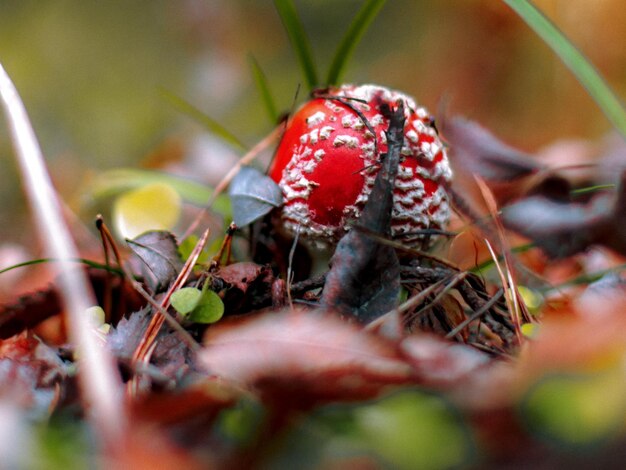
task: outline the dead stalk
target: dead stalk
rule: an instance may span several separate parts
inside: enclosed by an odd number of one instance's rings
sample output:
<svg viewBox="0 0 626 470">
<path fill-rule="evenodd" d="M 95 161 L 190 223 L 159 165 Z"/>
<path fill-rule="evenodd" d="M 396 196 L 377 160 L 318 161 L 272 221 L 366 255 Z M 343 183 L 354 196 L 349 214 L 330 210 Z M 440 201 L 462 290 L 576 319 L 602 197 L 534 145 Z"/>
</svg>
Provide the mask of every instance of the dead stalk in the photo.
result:
<svg viewBox="0 0 626 470">
<path fill-rule="evenodd" d="M 40 232 L 40 238 L 48 257 L 58 258 L 59 262 L 53 265 L 58 272 L 59 290 L 68 320 L 69 337 L 79 350 L 79 380 L 86 402 L 90 404 L 94 431 L 100 435 L 104 443 L 113 449 L 119 449 L 128 420 L 122 402 L 121 384 L 112 355 L 98 339 L 95 332 L 97 326 L 86 313 L 87 309 L 97 304 L 89 282 L 82 269 L 75 269 L 73 260 L 79 257 L 69 230 L 64 222 L 61 206 L 51 182 L 40 147 L 19 94 L 0 63 L 0 93 L 26 194 L 34 214 L 35 224 Z"/>
</svg>

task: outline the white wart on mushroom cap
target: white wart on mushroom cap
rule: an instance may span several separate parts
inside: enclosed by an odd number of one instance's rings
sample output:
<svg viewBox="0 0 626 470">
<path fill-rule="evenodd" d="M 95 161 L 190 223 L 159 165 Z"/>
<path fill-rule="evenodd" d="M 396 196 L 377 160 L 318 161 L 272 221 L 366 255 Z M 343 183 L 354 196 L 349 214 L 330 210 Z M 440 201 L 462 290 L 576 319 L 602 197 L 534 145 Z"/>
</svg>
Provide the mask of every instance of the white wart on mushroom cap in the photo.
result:
<svg viewBox="0 0 626 470">
<path fill-rule="evenodd" d="M 373 187 L 380 165 L 380 155 L 387 151 L 386 133 L 388 121 L 381 112 L 381 105 L 385 104 L 393 107 L 400 100 L 404 101 L 406 119 L 404 132 L 405 136 L 393 198 L 391 236 L 408 245 L 421 245 L 424 239 L 416 231 L 426 229 L 442 229 L 447 225 L 450 214 L 448 197 L 445 187 L 452 177 L 445 149 L 438 136 L 428 112 L 407 95 L 377 85 L 345 86 L 330 89 L 324 97 L 314 98 L 303 105 L 290 120 L 277 150 L 269 176 L 280 185 L 285 202 L 281 215 L 285 228 L 292 233 L 299 232 L 302 239 L 314 245 L 327 246 L 336 243 L 349 228 L 351 222 L 359 217 Z"/>
</svg>

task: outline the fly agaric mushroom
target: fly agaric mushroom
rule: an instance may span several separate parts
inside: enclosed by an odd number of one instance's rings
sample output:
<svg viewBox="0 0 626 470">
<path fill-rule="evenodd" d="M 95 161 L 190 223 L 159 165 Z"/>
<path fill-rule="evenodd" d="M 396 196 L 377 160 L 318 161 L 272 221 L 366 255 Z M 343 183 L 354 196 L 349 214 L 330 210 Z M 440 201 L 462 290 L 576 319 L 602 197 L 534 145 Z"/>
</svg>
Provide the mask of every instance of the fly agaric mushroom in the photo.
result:
<svg viewBox="0 0 626 470">
<path fill-rule="evenodd" d="M 405 135 L 394 193 L 391 226 L 391 236 L 408 245 L 424 245 L 423 229 L 444 229 L 449 219 L 450 209 L 445 185 L 452 177 L 445 149 L 439 138 L 431 117 L 423 107 L 418 107 L 412 97 L 377 85 L 345 85 L 338 88 L 330 88 L 322 95 L 315 96 L 301 107 L 289 121 L 277 150 L 269 175 L 281 188 L 284 200 L 281 216 L 286 231 L 300 234 L 301 239 L 319 247 L 332 246 L 346 233 L 352 221 L 358 219 L 369 195 L 380 167 L 381 157 L 387 150 L 385 131 L 388 127 L 388 120 L 384 115 L 383 106 L 393 107 L 400 99 L 405 103 Z"/>
</svg>

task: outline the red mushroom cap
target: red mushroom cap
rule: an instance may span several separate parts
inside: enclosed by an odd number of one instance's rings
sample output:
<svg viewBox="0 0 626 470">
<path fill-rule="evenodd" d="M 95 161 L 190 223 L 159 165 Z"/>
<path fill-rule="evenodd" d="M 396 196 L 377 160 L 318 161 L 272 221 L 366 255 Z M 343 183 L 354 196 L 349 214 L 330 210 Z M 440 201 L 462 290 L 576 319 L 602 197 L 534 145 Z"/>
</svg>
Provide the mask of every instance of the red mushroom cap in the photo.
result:
<svg viewBox="0 0 626 470">
<path fill-rule="evenodd" d="M 387 151 L 386 136 L 388 121 L 380 110 L 382 105 L 395 106 L 399 99 L 404 102 L 406 119 L 404 145 L 393 197 L 394 202 L 390 235 L 409 245 L 419 245 L 424 238 L 415 231 L 428 228 L 442 229 L 447 225 L 450 211 L 445 186 L 452 176 L 445 150 L 432 123 L 432 118 L 424 108 L 417 106 L 412 98 L 399 92 L 375 85 L 345 85 L 338 88 L 332 88 L 322 97 L 313 98 L 302 106 L 290 120 L 279 145 L 270 172 L 270 177 L 279 184 L 285 201 L 281 216 L 287 230 L 294 233 L 299 230 L 301 238 L 317 245 L 333 245 L 349 228 L 350 222 L 358 218 L 369 195 L 380 167 L 380 155 Z"/>
</svg>

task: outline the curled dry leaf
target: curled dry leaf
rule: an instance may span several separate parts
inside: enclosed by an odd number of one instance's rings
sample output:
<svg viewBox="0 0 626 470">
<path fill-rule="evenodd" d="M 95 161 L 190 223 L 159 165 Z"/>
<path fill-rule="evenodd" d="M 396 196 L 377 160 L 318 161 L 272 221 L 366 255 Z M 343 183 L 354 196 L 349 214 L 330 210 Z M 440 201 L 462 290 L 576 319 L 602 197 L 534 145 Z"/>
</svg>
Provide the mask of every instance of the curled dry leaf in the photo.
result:
<svg viewBox="0 0 626 470">
<path fill-rule="evenodd" d="M 505 144 L 499 140 L 487 130 L 476 123 L 460 117 L 441 121 L 441 128 L 446 140 L 451 144 L 451 160 L 455 167 L 462 169 L 465 173 L 479 176 L 488 182 L 506 182 L 531 175 L 544 168 L 529 155 Z"/>
<path fill-rule="evenodd" d="M 269 292 L 274 279 L 271 267 L 250 262 L 241 262 L 222 267 L 214 274 L 214 278 L 222 281 L 227 284 L 223 299 L 226 309 L 230 313 L 234 313 L 248 311 L 263 294 Z"/>
<path fill-rule="evenodd" d="M 532 183 L 532 177 L 545 167 L 529 155 L 503 143 L 486 129 L 476 123 L 460 117 L 455 117 L 450 119 L 441 119 L 440 124 L 443 136 L 450 146 L 450 162 L 455 175 L 450 191 L 455 206 L 462 214 L 471 219 L 479 219 L 491 212 L 484 199 L 483 192 L 476 184 L 477 178 L 486 183 L 499 206 L 525 193 L 527 186 Z M 484 226 L 485 222 L 479 224 Z"/>
<path fill-rule="evenodd" d="M 268 267 L 251 262 L 241 262 L 225 266 L 220 268 L 216 275 L 220 279 L 238 289 L 245 294 L 252 283 L 259 278 L 259 276 L 268 274 Z"/>
<path fill-rule="evenodd" d="M 507 227 L 531 239 L 551 256 L 558 258 L 569 256 L 585 249 L 591 244 L 599 242 L 604 237 L 609 226 L 612 206 L 611 198 L 606 196 L 596 197 L 589 204 L 567 203 L 553 200 L 543 196 L 531 196 L 506 207 L 503 211 L 502 219 Z"/>
<path fill-rule="evenodd" d="M 383 244 L 359 230 L 352 230 L 341 239 L 331 261 L 332 268 L 328 273 L 321 302 L 327 308 L 336 310 L 340 313 L 354 316 L 358 321 L 366 323 L 382 315 L 396 306 L 400 290 L 400 271 L 398 258 L 393 248 Z M 366 229 L 380 235 L 389 235 L 391 228 L 394 188 L 400 159 L 400 153 L 404 140 L 404 107 L 401 101 L 396 110 L 391 113 L 387 135 L 388 151 L 358 223 Z"/>
<path fill-rule="evenodd" d="M 267 314 L 233 325 L 223 322 L 209 329 L 205 337 L 205 348 L 199 355 L 199 361 L 210 373 L 257 389 L 266 400 L 284 406 L 288 404 L 306 404 L 325 400 L 362 398 L 374 396 L 386 385 L 406 383 L 411 375 L 411 367 L 401 360 L 394 345 L 378 337 L 361 330 L 334 317 L 317 313 L 296 311 L 291 313 Z"/>
<path fill-rule="evenodd" d="M 531 239 L 551 256 L 559 258 L 571 255 L 584 250 L 594 244 L 602 244 L 623 254 L 626 253 L 626 229 L 623 223 L 626 212 L 626 171 L 621 176 L 620 185 L 615 193 L 600 193 L 585 203 L 567 202 L 561 197 L 554 199 L 548 194 L 538 194 L 528 197 L 506 207 L 503 211 L 502 220 L 507 227 Z"/>
<path fill-rule="evenodd" d="M 131 403 L 131 413 L 137 420 L 164 425 L 185 422 L 195 423 L 198 417 L 202 415 L 214 419 L 219 411 L 224 408 L 233 405 L 243 392 L 222 382 L 207 380 L 191 384 L 183 389 L 164 393 L 146 395 L 142 400 L 136 400 Z"/>
</svg>

